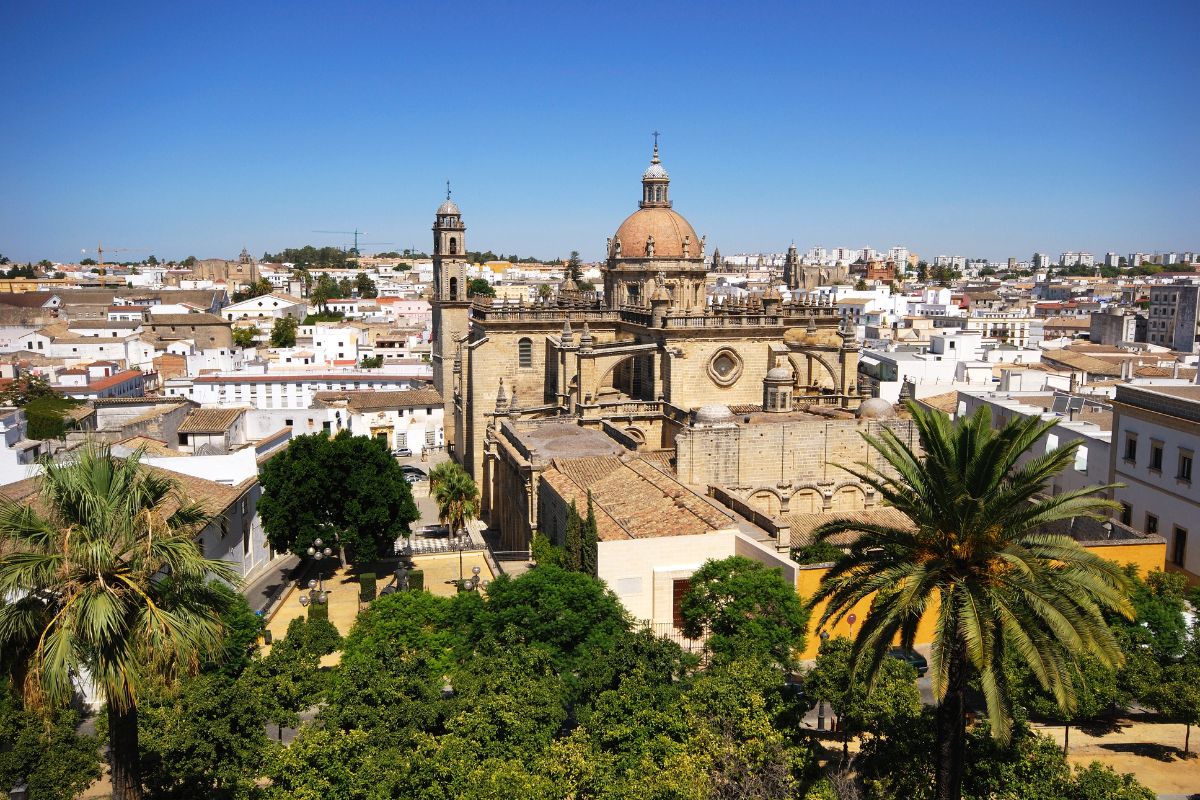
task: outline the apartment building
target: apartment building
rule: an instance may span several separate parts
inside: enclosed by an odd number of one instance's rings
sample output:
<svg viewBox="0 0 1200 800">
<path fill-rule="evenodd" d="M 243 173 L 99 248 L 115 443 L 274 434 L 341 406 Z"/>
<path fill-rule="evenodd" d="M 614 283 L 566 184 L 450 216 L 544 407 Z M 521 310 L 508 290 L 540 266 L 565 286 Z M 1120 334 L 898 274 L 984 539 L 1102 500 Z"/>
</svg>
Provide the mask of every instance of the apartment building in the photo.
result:
<svg viewBox="0 0 1200 800">
<path fill-rule="evenodd" d="M 1200 447 L 1200 385 L 1155 386 L 1143 385 L 1118 385 L 1115 392 L 1112 447 L 1110 454 L 1110 482 L 1123 484 L 1113 491 L 1114 498 L 1122 504 L 1121 521 L 1135 528 L 1164 537 L 1167 544 L 1166 555 L 1169 568 L 1185 572 L 1192 584 L 1200 584 L 1200 487 L 1194 474 L 1194 458 Z"/>
<path fill-rule="evenodd" d="M 1162 345 L 1183 352 L 1195 352 L 1198 337 L 1200 318 L 1200 285 L 1193 283 L 1176 283 L 1151 287 L 1147 339 L 1148 343 Z"/>
</svg>

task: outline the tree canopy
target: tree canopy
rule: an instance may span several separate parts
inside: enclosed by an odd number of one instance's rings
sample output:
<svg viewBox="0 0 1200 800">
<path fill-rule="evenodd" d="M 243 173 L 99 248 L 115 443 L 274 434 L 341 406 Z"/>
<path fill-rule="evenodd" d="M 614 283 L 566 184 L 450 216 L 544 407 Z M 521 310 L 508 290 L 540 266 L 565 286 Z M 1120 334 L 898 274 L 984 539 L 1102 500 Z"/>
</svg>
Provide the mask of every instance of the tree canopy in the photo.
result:
<svg viewBox="0 0 1200 800">
<path fill-rule="evenodd" d="M 741 556 L 735 556 L 721 560 L 708 561 L 692 575 L 690 586 L 680 605 L 684 634 L 695 639 L 707 632 L 706 646 L 716 658 L 729 660 L 746 657 L 766 657 L 781 665 L 790 665 L 794 659 L 793 651 L 803 649 L 809 614 L 795 590 L 776 570 Z"/>
<path fill-rule="evenodd" d="M 262 470 L 260 479 L 264 490 L 259 509 L 267 536 L 276 550 L 304 555 L 315 538 L 338 543 L 351 563 L 367 562 L 390 550 L 395 540 L 410 533 L 410 524 L 419 517 L 410 486 L 398 464 L 380 441 L 344 430 L 331 438 L 322 433 L 293 438 L 286 450 L 270 459 Z"/>
</svg>

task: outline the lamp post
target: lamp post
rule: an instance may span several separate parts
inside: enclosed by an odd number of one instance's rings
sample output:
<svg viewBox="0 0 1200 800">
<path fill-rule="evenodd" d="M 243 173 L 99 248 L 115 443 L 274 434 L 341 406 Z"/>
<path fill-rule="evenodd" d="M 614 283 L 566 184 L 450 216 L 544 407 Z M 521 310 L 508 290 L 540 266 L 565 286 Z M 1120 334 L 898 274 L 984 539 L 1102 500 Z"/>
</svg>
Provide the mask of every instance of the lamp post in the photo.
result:
<svg viewBox="0 0 1200 800">
<path fill-rule="evenodd" d="M 817 729 L 820 731 L 825 729 L 825 715 L 824 702 L 823 698 L 819 698 L 818 707 Z M 823 645 L 829 638 L 829 631 L 821 631 L 820 638 Z"/>
<path fill-rule="evenodd" d="M 299 598 L 300 604 L 304 607 L 308 606 L 310 602 L 324 604 L 328 602 L 328 596 L 323 587 L 323 575 L 320 562 L 324 559 L 332 555 L 332 548 L 325 546 L 322 538 L 316 538 L 307 550 L 308 555 L 316 561 L 318 566 L 318 579 L 308 581 L 309 592 Z"/>
<path fill-rule="evenodd" d="M 460 528 L 459 532 L 458 541 L 459 569 L 460 574 L 459 579 L 460 585 L 463 581 L 463 555 L 466 545 L 466 541 L 465 537 L 466 533 L 465 529 Z"/>
</svg>

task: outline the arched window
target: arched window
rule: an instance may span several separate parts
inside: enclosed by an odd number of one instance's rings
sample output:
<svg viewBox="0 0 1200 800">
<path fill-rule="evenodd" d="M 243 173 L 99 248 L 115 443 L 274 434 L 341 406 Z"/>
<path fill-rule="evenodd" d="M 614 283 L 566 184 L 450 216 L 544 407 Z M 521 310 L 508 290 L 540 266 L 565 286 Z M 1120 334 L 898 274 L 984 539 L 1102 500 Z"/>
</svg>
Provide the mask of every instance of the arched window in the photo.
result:
<svg viewBox="0 0 1200 800">
<path fill-rule="evenodd" d="M 524 368 L 531 368 L 533 365 L 533 353 L 532 355 L 533 344 L 531 339 L 526 337 L 519 340 L 518 345 L 518 359 L 519 367 Z"/>
<path fill-rule="evenodd" d="M 458 253 L 457 246 L 457 237 L 450 237 L 449 242 L 449 254 L 454 255 Z"/>
<path fill-rule="evenodd" d="M 449 295 L 451 299 L 457 299 L 458 289 L 458 279 L 455 277 L 451 277 L 449 281 Z"/>
</svg>

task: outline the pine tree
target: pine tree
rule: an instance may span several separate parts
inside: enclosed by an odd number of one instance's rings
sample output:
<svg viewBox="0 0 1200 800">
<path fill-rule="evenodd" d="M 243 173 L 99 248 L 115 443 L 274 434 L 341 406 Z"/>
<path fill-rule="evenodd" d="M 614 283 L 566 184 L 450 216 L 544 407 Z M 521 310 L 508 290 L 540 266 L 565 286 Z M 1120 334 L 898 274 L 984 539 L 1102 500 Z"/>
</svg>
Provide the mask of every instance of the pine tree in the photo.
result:
<svg viewBox="0 0 1200 800">
<path fill-rule="evenodd" d="M 582 521 L 577 511 L 574 501 L 572 501 L 568 514 L 564 539 L 565 559 L 564 567 L 571 571 L 580 571 L 582 564 L 583 538 Z"/>
<path fill-rule="evenodd" d="M 591 492 L 588 492 L 587 516 L 582 528 L 582 538 L 581 571 L 593 577 L 598 577 L 598 532 L 596 519 L 594 511 Z"/>
</svg>

